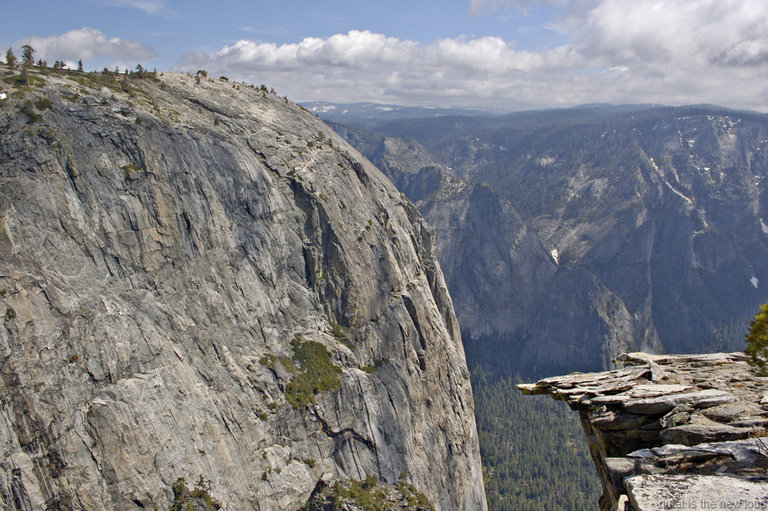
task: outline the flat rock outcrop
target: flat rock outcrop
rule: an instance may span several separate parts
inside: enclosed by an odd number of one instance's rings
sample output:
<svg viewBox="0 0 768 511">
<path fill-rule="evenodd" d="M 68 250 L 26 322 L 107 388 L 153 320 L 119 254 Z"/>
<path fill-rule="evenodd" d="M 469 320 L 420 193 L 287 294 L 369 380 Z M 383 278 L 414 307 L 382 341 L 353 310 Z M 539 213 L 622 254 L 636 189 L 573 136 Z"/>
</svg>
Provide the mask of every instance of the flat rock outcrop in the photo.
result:
<svg viewBox="0 0 768 511">
<path fill-rule="evenodd" d="M 534 384 L 522 384 L 517 387 L 526 394 L 548 394 L 578 411 L 604 490 L 600 503 L 601 510 L 628 509 L 638 511 L 670 509 L 764 509 L 768 506 L 768 378 L 757 376 L 742 352 L 693 355 L 658 355 L 632 353 L 622 355 L 615 360 L 624 368 L 600 373 L 575 374 L 544 379 Z"/>
<path fill-rule="evenodd" d="M 244 84 L 187 75 L 141 76 L 32 70 L 29 84 L 5 70 L 7 100 L 0 104 L 0 407 L 0 501 L 12 509 L 167 509 L 173 499 L 172 484 L 179 478 L 201 480 L 223 509 L 300 509 L 317 486 L 373 476 L 384 483 L 395 483 L 402 474 L 439 509 L 486 509 L 471 391 L 458 325 L 434 250 L 433 235 L 413 205 L 373 166 L 311 114 L 286 99 Z"/>
</svg>

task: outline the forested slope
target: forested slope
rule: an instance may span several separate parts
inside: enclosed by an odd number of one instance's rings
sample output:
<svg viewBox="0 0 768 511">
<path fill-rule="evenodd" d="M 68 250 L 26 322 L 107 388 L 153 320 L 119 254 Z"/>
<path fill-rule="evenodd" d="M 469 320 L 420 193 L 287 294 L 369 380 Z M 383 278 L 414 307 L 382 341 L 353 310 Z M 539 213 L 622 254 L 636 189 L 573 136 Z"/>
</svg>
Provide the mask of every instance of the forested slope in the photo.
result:
<svg viewBox="0 0 768 511">
<path fill-rule="evenodd" d="M 599 481 L 580 426 L 578 415 L 548 397 L 534 398 L 524 396 L 513 386 L 520 381 L 513 378 L 489 379 L 479 367 L 471 373 L 476 407 L 476 415 L 489 509 L 500 511 L 549 511 L 553 510 L 594 511 L 600 492 Z"/>
</svg>

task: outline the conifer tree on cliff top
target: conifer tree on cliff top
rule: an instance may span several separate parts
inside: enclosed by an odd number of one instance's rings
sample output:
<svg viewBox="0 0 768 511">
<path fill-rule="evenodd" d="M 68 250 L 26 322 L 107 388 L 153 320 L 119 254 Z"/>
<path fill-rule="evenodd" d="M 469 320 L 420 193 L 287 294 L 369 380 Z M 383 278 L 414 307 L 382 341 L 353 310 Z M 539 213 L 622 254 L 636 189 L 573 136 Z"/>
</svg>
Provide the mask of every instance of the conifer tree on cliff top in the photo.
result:
<svg viewBox="0 0 768 511">
<path fill-rule="evenodd" d="M 13 49 L 9 47 L 6 53 L 6 63 L 11 69 L 15 69 L 18 63 L 18 59 L 17 58 L 13 52 Z"/>
<path fill-rule="evenodd" d="M 23 65 L 26 67 L 30 67 L 34 66 L 34 57 L 35 49 L 29 45 L 23 45 L 22 48 L 22 53 Z"/>
<path fill-rule="evenodd" d="M 760 311 L 750 323 L 750 329 L 746 337 L 748 345 L 745 352 L 750 358 L 750 363 L 757 368 L 762 375 L 768 375 L 768 303 L 761 306 Z"/>
</svg>

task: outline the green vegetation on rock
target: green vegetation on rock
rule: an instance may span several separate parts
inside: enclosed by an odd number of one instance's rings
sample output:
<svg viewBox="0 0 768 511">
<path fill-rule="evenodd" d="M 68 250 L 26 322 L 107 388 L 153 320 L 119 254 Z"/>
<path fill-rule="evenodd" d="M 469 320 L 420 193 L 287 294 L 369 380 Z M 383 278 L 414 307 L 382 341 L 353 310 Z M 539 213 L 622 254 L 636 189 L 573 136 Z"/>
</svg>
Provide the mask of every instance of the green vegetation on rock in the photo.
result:
<svg viewBox="0 0 768 511">
<path fill-rule="evenodd" d="M 745 352 L 750 358 L 750 363 L 757 368 L 762 375 L 768 375 L 768 303 L 761 306 L 760 311 L 750 323 L 750 329 L 746 336 L 746 340 L 748 344 Z"/>
<path fill-rule="evenodd" d="M 52 102 L 47 98 L 40 98 L 39 100 L 35 101 L 34 106 L 41 112 L 52 107 Z"/>
<path fill-rule="evenodd" d="M 205 480 L 201 474 L 199 479 L 192 491 L 188 489 L 185 478 L 179 478 L 173 483 L 172 488 L 174 495 L 174 500 L 168 511 L 213 511 L 221 509 L 221 504 L 211 496 L 211 481 Z"/>
<path fill-rule="evenodd" d="M 331 332 L 334 338 L 352 350 L 355 350 L 355 345 L 350 341 L 349 337 L 350 335 L 349 328 L 341 325 L 335 322 L 331 319 L 329 319 L 329 325 L 331 328 Z"/>
<path fill-rule="evenodd" d="M 412 507 L 432 510 L 433 508 L 431 503 L 424 493 L 418 491 L 414 485 L 401 479 L 395 486 L 398 491 L 402 494 L 407 504 Z"/>
<path fill-rule="evenodd" d="M 401 479 L 396 485 L 381 484 L 375 476 L 369 476 L 363 481 L 350 480 L 343 482 L 336 482 L 333 487 L 324 486 L 311 496 L 304 509 L 312 511 L 335 511 L 343 509 L 348 509 L 350 505 L 355 509 L 366 511 L 387 511 L 399 509 L 406 509 L 422 511 L 433 511 L 434 507 L 426 496 L 411 484 Z"/>
<path fill-rule="evenodd" d="M 375 511 L 384 511 L 387 507 L 386 493 L 381 489 L 377 487 L 379 482 L 375 476 L 369 476 L 363 481 L 351 481 L 350 487 L 346 488 L 339 483 L 334 487 L 334 491 L 338 498 L 352 501 L 366 510 Z"/>
<path fill-rule="evenodd" d="M 286 385 L 285 396 L 289 403 L 296 409 L 300 409 L 315 403 L 315 395 L 323 391 L 333 390 L 339 387 L 341 382 L 340 375 L 342 370 L 331 361 L 330 354 L 324 345 L 315 341 L 306 341 L 300 336 L 296 336 L 291 343 L 294 354 L 293 360 L 299 365 L 298 374 Z"/>
<path fill-rule="evenodd" d="M 121 167 L 121 168 L 124 172 L 125 176 L 128 177 L 132 174 L 142 172 L 143 170 L 141 167 L 135 164 L 126 164 Z"/>
<path fill-rule="evenodd" d="M 368 365 L 361 368 L 361 370 L 370 374 L 374 373 L 381 367 L 389 362 L 389 358 L 382 358 L 380 359 L 375 359 L 373 364 Z"/>
</svg>

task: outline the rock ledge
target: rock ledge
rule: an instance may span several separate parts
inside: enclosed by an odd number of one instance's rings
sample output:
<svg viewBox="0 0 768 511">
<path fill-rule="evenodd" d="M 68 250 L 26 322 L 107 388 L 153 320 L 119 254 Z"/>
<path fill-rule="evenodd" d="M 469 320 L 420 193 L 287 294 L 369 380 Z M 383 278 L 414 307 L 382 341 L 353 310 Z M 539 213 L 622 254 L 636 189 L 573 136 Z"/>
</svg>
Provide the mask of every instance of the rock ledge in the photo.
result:
<svg viewBox="0 0 768 511">
<path fill-rule="evenodd" d="M 518 385 L 518 389 L 527 394 L 549 394 L 555 399 L 566 401 L 571 408 L 578 411 L 604 490 L 600 503 L 600 510 L 705 509 L 768 509 L 768 437 L 768 378 L 756 376 L 742 353 L 724 353 L 693 355 L 658 355 L 632 353 L 621 355 L 615 361 L 623 368 L 600 373 L 574 374 L 544 379 L 536 383 Z"/>
</svg>

